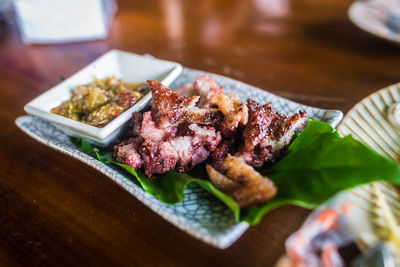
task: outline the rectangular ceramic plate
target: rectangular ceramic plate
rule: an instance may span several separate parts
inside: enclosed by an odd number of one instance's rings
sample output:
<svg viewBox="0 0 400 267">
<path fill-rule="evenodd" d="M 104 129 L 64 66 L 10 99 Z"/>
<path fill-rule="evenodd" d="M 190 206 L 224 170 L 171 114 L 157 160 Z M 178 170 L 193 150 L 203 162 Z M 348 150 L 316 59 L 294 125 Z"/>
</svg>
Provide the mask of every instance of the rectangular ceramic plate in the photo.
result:
<svg viewBox="0 0 400 267">
<path fill-rule="evenodd" d="M 219 248 L 225 248 L 229 246 L 241 236 L 248 227 L 247 222 L 235 223 L 233 213 L 220 201 L 197 185 L 192 184 L 186 189 L 184 202 L 174 205 L 166 205 L 144 191 L 129 179 L 129 174 L 123 171 L 109 166 L 79 151 L 70 141 L 67 135 L 60 131 L 49 123 L 33 116 L 25 116 L 17 119 L 16 123 L 22 130 L 35 139 L 55 149 L 73 157 L 93 167 L 107 176 L 120 185 L 150 208 L 168 221 L 189 234 L 209 244 Z M 234 92 L 238 94 L 243 102 L 251 98 L 261 103 L 272 102 L 275 109 L 283 113 L 292 113 L 302 110 L 306 111 L 309 118 L 327 122 L 335 128 L 341 120 L 343 115 L 341 111 L 319 109 L 299 104 L 277 96 L 257 88 L 229 78 L 196 70 L 184 69 L 181 75 L 172 83 L 171 88 L 187 83 L 193 83 L 194 79 L 201 75 L 207 74 L 214 79 L 218 85 L 224 86 L 225 92 Z"/>
<path fill-rule="evenodd" d="M 139 55 L 118 50 L 111 50 L 100 57 L 81 70 L 54 87 L 29 102 L 25 107 L 25 111 L 30 114 L 51 122 L 57 127 L 72 136 L 84 138 L 90 142 L 101 146 L 105 146 L 118 137 L 124 127 L 130 119 L 132 113 L 142 110 L 149 102 L 151 98 L 150 92 L 146 95 L 134 105 L 114 119 L 102 128 L 91 126 L 50 112 L 51 109 L 70 99 L 71 95 L 71 89 L 75 88 L 76 86 L 92 82 L 95 77 L 99 79 L 114 76 L 128 82 L 145 82 L 150 79 L 159 81 L 168 86 L 178 77 L 182 70 L 182 66 L 178 63 L 156 59 L 151 57 Z"/>
</svg>

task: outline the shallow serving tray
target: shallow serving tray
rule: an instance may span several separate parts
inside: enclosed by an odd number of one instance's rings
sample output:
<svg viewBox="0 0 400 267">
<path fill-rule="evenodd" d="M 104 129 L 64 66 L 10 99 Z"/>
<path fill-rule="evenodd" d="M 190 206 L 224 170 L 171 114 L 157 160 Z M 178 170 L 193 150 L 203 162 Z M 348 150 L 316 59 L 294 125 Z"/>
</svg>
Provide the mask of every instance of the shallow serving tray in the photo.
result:
<svg viewBox="0 0 400 267">
<path fill-rule="evenodd" d="M 232 211 L 213 196 L 195 184 L 190 184 L 186 190 L 184 202 L 174 205 L 167 205 L 162 203 L 156 198 L 142 190 L 142 188 L 130 180 L 129 175 L 124 171 L 102 163 L 78 150 L 70 141 L 69 137 L 49 123 L 34 116 L 24 116 L 17 119 L 16 123 L 22 130 L 35 139 L 61 152 L 71 156 L 93 167 L 113 180 L 165 219 L 187 233 L 209 244 L 219 248 L 226 248 L 239 238 L 249 226 L 246 222 L 236 223 Z M 344 115 L 340 111 L 315 108 L 299 104 L 277 96 L 250 85 L 225 77 L 200 71 L 184 68 L 182 74 L 172 83 L 171 88 L 187 83 L 192 83 L 198 76 L 206 74 L 215 79 L 218 84 L 224 86 L 224 91 L 237 93 L 243 101 L 251 98 L 261 103 L 272 102 L 272 106 L 281 113 L 292 113 L 302 110 L 306 111 L 309 118 L 326 122 L 336 127 Z"/>
<path fill-rule="evenodd" d="M 31 101 L 24 108 L 27 113 L 51 122 L 57 127 L 69 135 L 82 138 L 96 145 L 105 146 L 117 138 L 129 121 L 132 113 L 142 110 L 149 102 L 151 98 L 151 93 L 147 94 L 133 106 L 114 119 L 102 128 L 96 127 L 79 122 L 50 112 L 51 109 L 70 99 L 71 95 L 71 90 L 76 86 L 92 82 L 95 77 L 99 79 L 109 77 L 115 75 L 118 79 L 122 79 L 128 82 L 146 82 L 148 79 L 157 80 L 168 86 L 182 72 L 182 67 L 179 63 L 156 59 L 151 57 L 139 55 L 118 50 L 111 50 L 100 57 L 81 70 Z"/>
</svg>

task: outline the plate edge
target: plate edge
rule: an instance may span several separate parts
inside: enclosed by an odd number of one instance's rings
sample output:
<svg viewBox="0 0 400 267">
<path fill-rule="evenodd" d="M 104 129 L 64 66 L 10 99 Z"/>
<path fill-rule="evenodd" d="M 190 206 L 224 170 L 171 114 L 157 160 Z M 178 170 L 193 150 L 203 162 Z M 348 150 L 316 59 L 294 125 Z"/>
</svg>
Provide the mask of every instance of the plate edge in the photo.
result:
<svg viewBox="0 0 400 267">
<path fill-rule="evenodd" d="M 43 139 L 29 131 L 23 125 L 23 121 L 35 116 L 30 115 L 24 115 L 16 118 L 15 122 L 16 126 L 33 139 L 41 143 L 50 148 L 62 153 L 75 159 L 93 168 L 97 171 L 101 173 L 111 179 L 130 194 L 134 196 L 137 200 L 144 204 L 148 208 L 149 208 L 156 214 L 179 229 L 193 237 L 217 248 L 222 249 L 226 249 L 236 241 L 248 228 L 249 224 L 245 222 L 239 222 L 236 226 L 241 228 L 236 229 L 230 236 L 233 236 L 233 239 L 223 235 L 219 236 L 215 236 L 208 234 L 200 233 L 197 231 L 192 231 L 191 228 L 187 227 L 183 224 L 179 224 L 175 218 L 169 217 L 167 213 L 160 211 L 160 209 L 155 209 L 151 203 L 145 200 L 140 198 L 135 194 L 129 191 L 126 187 L 122 185 L 122 181 L 118 178 L 109 176 L 112 174 L 97 168 L 90 160 L 86 160 L 82 157 L 78 157 L 72 153 L 64 150 L 51 142 L 47 142 Z M 150 197 L 154 197 L 146 192 L 143 190 L 144 194 Z M 119 181 L 118 183 L 117 178 Z"/>
</svg>

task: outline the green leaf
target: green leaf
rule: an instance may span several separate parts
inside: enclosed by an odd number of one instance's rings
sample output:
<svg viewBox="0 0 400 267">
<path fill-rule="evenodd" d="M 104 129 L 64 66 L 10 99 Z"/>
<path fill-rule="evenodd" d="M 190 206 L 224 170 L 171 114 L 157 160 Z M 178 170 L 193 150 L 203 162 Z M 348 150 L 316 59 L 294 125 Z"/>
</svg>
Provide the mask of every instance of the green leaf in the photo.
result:
<svg viewBox="0 0 400 267">
<path fill-rule="evenodd" d="M 342 190 L 379 180 L 384 180 L 396 184 L 400 184 L 400 165 L 395 162 L 380 155 L 363 144 L 350 136 L 342 137 L 327 123 L 310 120 L 307 127 L 296 138 L 280 161 L 269 167 L 261 170 L 263 174 L 273 180 L 278 189 L 276 196 L 266 204 L 245 210 L 240 210 L 238 205 L 232 198 L 215 188 L 207 178 L 204 167 L 200 166 L 187 174 L 170 171 L 155 178 L 150 178 L 140 171 L 135 169 L 130 166 L 112 161 L 112 152 L 105 149 L 94 148 L 83 140 L 79 142 L 72 140 L 74 144 L 79 144 L 82 151 L 96 157 L 102 162 L 115 164 L 123 168 L 135 178 L 145 191 L 153 195 L 163 202 L 169 204 L 175 204 L 184 200 L 184 191 L 188 184 L 194 182 L 225 203 L 234 213 L 236 220 L 243 220 L 253 225 L 258 223 L 264 214 L 275 208 L 283 205 L 292 204 L 308 208 L 315 208 Z"/>
<path fill-rule="evenodd" d="M 210 181 L 198 178 L 195 178 L 187 174 L 175 172 L 176 171 L 169 171 L 154 178 L 149 178 L 142 172 L 128 165 L 115 162 L 114 163 L 123 168 L 135 177 L 139 182 L 144 190 L 157 198 L 161 201 L 167 204 L 176 204 L 182 202 L 184 199 L 184 191 L 188 184 L 192 183 L 196 183 L 222 201 L 233 211 L 237 220 L 239 219 L 240 213 L 239 207 L 234 200 L 214 187 Z"/>
<path fill-rule="evenodd" d="M 232 198 L 215 188 L 213 184 L 208 180 L 200 178 L 195 178 L 188 174 L 179 173 L 174 171 L 169 171 L 154 178 L 150 178 L 141 171 L 137 170 L 130 166 L 122 163 L 112 161 L 112 153 L 106 150 L 92 147 L 91 145 L 82 139 L 78 142 L 71 138 L 71 141 L 75 144 L 80 144 L 81 151 L 90 155 L 95 156 L 100 161 L 104 163 L 111 163 L 119 166 L 132 175 L 146 192 L 154 196 L 164 203 L 169 204 L 176 204 L 182 202 L 184 199 L 184 192 L 188 184 L 195 183 L 225 203 L 234 213 L 236 221 L 239 221 L 240 215 L 240 209 L 237 203 Z M 194 169 L 191 173 L 199 177 L 207 177 L 204 170 L 204 167 Z"/>
<path fill-rule="evenodd" d="M 71 143 L 78 147 L 83 152 L 87 154 L 97 158 L 100 161 L 104 163 L 108 163 L 112 162 L 113 152 L 113 151 L 106 148 L 101 148 L 95 147 L 90 144 L 83 139 L 74 137 L 70 137 L 69 140 L 70 138 Z"/>
<path fill-rule="evenodd" d="M 278 189 L 277 195 L 269 202 L 261 206 L 249 209 L 242 218 L 251 224 L 255 224 L 259 222 L 263 215 L 272 209 L 287 204 L 293 204 L 309 208 L 314 208 L 330 198 L 340 191 L 375 181 L 383 180 L 400 185 L 400 169 L 399 164 L 387 158 L 383 157 L 360 142 L 350 136 L 342 137 L 328 124 L 322 122 L 310 120 L 308 125 L 305 129 L 290 146 L 286 154 L 281 160 L 262 173 L 273 180 Z"/>
<path fill-rule="evenodd" d="M 81 140 L 81 151 L 85 153 L 89 154 L 93 152 L 93 149 L 90 144 L 86 142 L 82 139 Z M 94 152 L 96 152 L 95 150 Z"/>
</svg>

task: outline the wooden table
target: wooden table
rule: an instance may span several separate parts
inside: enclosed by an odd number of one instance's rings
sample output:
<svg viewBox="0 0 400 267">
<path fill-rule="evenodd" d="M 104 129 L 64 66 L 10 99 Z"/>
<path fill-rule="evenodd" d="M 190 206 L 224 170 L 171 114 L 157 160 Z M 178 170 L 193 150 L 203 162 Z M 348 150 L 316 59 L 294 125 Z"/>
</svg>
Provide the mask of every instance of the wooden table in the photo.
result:
<svg viewBox="0 0 400 267">
<path fill-rule="evenodd" d="M 50 149 L 28 137 L 14 125 L 14 119 L 24 114 L 23 105 L 59 82 L 59 77 L 71 75 L 108 50 L 116 48 L 141 54 L 148 53 L 160 58 L 179 62 L 184 66 L 221 74 L 246 82 L 295 101 L 319 107 L 339 109 L 345 112 L 363 97 L 385 86 L 399 81 L 400 49 L 368 35 L 351 24 L 346 15 L 350 0 L 323 1 L 313 0 L 291 1 L 286 0 L 198 1 L 193 0 L 121 1 L 108 39 L 94 42 L 46 46 L 42 45 L 26 46 L 22 44 L 15 25 L 2 25 L 0 41 L 0 118 L 2 127 L 0 133 L 1 144 L 0 155 L 0 265 L 13 264 L 38 264 L 145 265 L 165 266 L 186 265 L 272 266 L 284 251 L 284 240 L 300 226 L 310 211 L 301 208 L 290 206 L 280 208 L 265 216 L 260 224 L 251 228 L 230 248 L 222 250 L 211 247 L 191 237 L 165 221 L 105 176 L 80 162 Z"/>
</svg>

